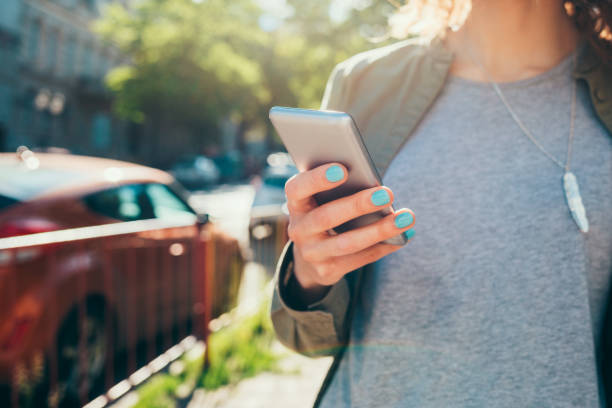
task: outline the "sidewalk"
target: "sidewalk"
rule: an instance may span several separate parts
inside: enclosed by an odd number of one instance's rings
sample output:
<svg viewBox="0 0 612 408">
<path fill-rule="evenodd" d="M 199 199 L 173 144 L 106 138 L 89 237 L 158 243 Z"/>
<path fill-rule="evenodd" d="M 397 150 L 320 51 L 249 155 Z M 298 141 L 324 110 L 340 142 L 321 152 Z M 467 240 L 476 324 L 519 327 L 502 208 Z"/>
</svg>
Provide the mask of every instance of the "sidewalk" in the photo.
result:
<svg viewBox="0 0 612 408">
<path fill-rule="evenodd" d="M 279 342 L 275 346 L 280 355 L 288 355 L 279 362 L 279 373 L 265 372 L 252 378 L 246 379 L 234 386 L 225 387 L 212 391 L 208 391 L 201 389 L 196 390 L 187 408 L 308 408 L 312 407 L 321 384 L 332 361 L 332 357 L 312 359 L 302 356 L 283 347 Z M 239 296 L 238 313 L 247 313 L 255 308 L 260 300 L 262 290 L 268 278 L 261 266 L 250 262 L 245 269 Z"/>
<path fill-rule="evenodd" d="M 226 387 L 213 391 L 197 390 L 187 408 L 310 408 L 314 403 L 318 390 L 331 363 L 332 358 L 311 359 L 293 353 L 281 362 L 282 370 L 290 374 L 263 373 L 255 377 L 244 380 L 233 387 Z"/>
</svg>

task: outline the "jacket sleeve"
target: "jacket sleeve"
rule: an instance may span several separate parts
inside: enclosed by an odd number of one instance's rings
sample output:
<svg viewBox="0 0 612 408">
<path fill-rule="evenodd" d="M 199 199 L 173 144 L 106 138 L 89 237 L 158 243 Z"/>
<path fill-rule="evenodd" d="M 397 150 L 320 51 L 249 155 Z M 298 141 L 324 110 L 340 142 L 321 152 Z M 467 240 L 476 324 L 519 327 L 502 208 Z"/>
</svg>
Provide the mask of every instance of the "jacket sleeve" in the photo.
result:
<svg viewBox="0 0 612 408">
<path fill-rule="evenodd" d="M 281 343 L 291 349 L 308 356 L 323 356 L 335 354 L 337 350 L 345 344 L 347 328 L 345 322 L 351 295 L 349 285 L 345 277 L 331 287 L 323 299 L 309 305 L 297 305 L 288 297 L 286 292 L 287 284 L 293 272 L 292 267 L 293 258 L 292 254 L 293 244 L 290 240 L 285 247 L 278 263 L 275 275 L 275 285 L 271 310 L 271 318 L 277 336 Z"/>
</svg>

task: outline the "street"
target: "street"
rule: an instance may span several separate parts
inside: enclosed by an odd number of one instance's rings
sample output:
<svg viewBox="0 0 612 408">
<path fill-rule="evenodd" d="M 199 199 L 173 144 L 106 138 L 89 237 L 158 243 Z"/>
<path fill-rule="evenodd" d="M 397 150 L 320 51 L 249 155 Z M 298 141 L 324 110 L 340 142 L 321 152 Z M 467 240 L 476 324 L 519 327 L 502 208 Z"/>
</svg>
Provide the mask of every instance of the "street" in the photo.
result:
<svg viewBox="0 0 612 408">
<path fill-rule="evenodd" d="M 239 185 L 222 185 L 212 190 L 208 191 L 196 192 L 190 196 L 189 203 L 199 212 L 209 214 L 211 221 L 215 223 L 222 229 L 238 239 L 241 245 L 248 246 L 248 230 L 250 209 L 255 193 L 255 189 L 250 184 L 241 184 Z"/>
</svg>

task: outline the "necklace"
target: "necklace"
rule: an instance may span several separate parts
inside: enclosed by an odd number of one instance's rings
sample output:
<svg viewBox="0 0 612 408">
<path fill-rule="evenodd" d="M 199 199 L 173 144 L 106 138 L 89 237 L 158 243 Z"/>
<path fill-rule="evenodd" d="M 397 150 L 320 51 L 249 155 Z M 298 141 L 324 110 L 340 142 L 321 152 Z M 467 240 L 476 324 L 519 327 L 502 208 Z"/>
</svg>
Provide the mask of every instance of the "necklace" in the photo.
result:
<svg viewBox="0 0 612 408">
<path fill-rule="evenodd" d="M 581 232 L 587 233 L 589 229 L 589 223 L 586 215 L 586 211 L 582 201 L 577 180 L 574 174 L 570 171 L 570 167 L 573 141 L 576 104 L 576 80 L 572 78 L 572 89 L 570 123 L 566 162 L 564 164 L 548 152 L 523 123 L 510 105 L 496 82 L 492 80 L 484 65 L 471 54 L 471 50 L 468 49 L 468 53 L 473 62 L 480 67 L 484 74 L 507 110 L 522 131 L 537 148 L 556 165 L 564 171 L 562 182 L 567 204 L 573 219 Z M 576 65 L 576 52 L 574 52 L 573 59 L 574 68 Z"/>
</svg>

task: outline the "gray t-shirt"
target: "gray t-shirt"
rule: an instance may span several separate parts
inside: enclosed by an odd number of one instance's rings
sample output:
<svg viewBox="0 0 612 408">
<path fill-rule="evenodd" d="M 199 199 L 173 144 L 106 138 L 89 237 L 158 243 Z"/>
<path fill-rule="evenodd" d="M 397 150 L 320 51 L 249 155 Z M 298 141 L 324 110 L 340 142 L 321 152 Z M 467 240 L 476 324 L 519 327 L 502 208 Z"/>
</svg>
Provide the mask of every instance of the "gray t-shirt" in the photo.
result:
<svg viewBox="0 0 612 408">
<path fill-rule="evenodd" d="M 350 345 L 323 400 L 322 407 L 605 407 L 597 360 L 612 261 L 612 140 L 594 114 L 585 83 L 578 82 L 575 130 L 571 168 L 577 177 L 590 224 L 589 234 L 582 234 L 572 219 L 562 189 L 563 170 L 552 162 L 523 134 L 489 84 L 449 77 L 443 91 L 409 140 L 396 155 L 383 180 L 395 192 L 396 208 L 407 206 L 416 213 L 416 236 L 406 247 L 378 261 L 376 272 L 365 275 L 352 326 Z M 565 163 L 570 123 L 572 57 L 567 58 L 554 68 L 534 78 L 501 85 L 501 89 L 520 118 L 549 153 Z"/>
</svg>

